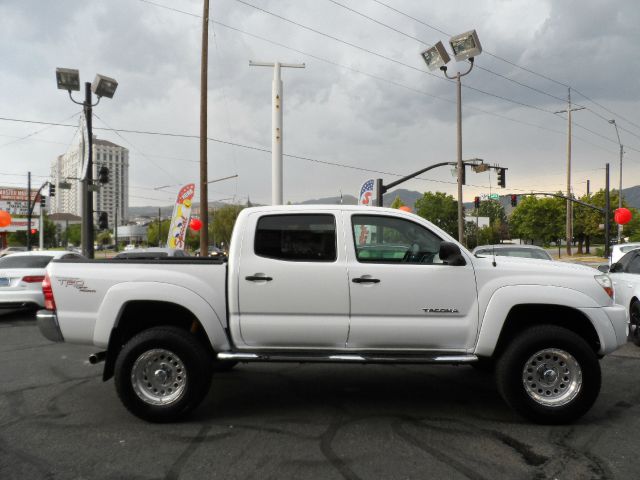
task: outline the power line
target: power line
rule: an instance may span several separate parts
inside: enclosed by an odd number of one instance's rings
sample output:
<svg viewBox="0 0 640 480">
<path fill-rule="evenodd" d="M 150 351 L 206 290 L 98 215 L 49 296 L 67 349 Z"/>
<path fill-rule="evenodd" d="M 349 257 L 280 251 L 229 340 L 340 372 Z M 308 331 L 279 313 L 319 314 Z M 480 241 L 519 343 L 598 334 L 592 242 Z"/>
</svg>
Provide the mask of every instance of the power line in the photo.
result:
<svg viewBox="0 0 640 480">
<path fill-rule="evenodd" d="M 275 17 L 299 27 L 362 51 L 391 62 L 444 81 L 449 82 L 446 78 L 421 69 L 388 56 L 379 53 L 353 43 L 323 32 L 262 8 L 242 0 L 235 0 L 237 2 L 267 14 Z M 522 102 L 496 94 L 482 90 L 467 84 L 463 84 L 464 88 L 514 104 L 547 113 L 553 113 L 552 111 L 533 105 Z"/>
</svg>

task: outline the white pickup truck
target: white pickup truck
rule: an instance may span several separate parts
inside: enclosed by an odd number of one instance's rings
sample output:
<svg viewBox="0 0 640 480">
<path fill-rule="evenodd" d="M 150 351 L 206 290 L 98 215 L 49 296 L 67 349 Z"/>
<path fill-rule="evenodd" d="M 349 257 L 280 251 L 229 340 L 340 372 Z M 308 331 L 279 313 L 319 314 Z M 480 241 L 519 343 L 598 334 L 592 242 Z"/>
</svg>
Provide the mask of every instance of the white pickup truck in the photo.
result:
<svg viewBox="0 0 640 480">
<path fill-rule="evenodd" d="M 475 257 L 442 230 L 418 216 L 393 209 L 349 206 L 251 207 L 240 212 L 232 237 L 228 263 L 204 258 L 56 261 L 49 265 L 43 288 L 47 307 L 36 314 L 41 332 L 50 340 L 95 345 L 99 351 L 90 358 L 94 363 L 104 360 L 104 380 L 114 377 L 117 392 L 127 410 L 149 421 L 174 421 L 195 408 L 206 396 L 215 370 L 232 368 L 237 362 L 292 362 L 474 364 L 494 369 L 498 388 L 505 401 L 519 413 L 538 423 L 565 423 L 580 417 L 593 405 L 599 393 L 601 380 L 599 359 L 626 342 L 628 323 L 625 308 L 614 304 L 610 277 L 591 268 L 541 260 L 489 256 Z"/>
</svg>

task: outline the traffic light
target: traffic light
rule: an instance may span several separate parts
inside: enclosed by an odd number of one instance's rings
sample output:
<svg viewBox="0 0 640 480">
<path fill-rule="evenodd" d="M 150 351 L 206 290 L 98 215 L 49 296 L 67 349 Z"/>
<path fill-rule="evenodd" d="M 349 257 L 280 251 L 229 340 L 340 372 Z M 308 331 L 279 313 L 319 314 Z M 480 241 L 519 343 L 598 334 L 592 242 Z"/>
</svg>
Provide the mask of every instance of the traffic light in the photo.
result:
<svg viewBox="0 0 640 480">
<path fill-rule="evenodd" d="M 99 183 L 104 184 L 105 184 L 109 182 L 109 171 L 108 167 L 104 166 L 101 166 L 98 172 L 98 179 Z"/>
<path fill-rule="evenodd" d="M 54 197 L 56 193 L 56 188 L 55 184 L 51 183 L 49 183 L 49 197 Z"/>
<path fill-rule="evenodd" d="M 100 230 L 104 230 L 108 229 L 108 213 L 106 212 L 100 212 L 98 220 L 98 227 Z"/>
<path fill-rule="evenodd" d="M 45 208 L 46 206 L 46 197 L 42 195 L 40 197 L 40 204 L 41 208 Z"/>
<path fill-rule="evenodd" d="M 480 205 L 480 197 L 476 196 L 474 199 L 474 205 L 475 209 L 479 209 Z"/>
<path fill-rule="evenodd" d="M 513 194 L 510 196 L 511 200 L 511 205 L 512 207 L 516 207 L 517 205 L 517 195 L 515 194 Z"/>
<path fill-rule="evenodd" d="M 497 174 L 498 184 L 501 188 L 505 188 L 506 182 L 506 168 L 498 168 Z"/>
</svg>

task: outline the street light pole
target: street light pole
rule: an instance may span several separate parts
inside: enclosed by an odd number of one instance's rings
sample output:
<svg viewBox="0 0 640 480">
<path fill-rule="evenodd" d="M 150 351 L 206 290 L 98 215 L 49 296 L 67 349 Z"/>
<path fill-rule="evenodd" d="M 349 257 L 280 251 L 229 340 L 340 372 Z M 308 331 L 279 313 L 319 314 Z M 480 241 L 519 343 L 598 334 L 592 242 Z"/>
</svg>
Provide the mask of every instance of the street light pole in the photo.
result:
<svg viewBox="0 0 640 480">
<path fill-rule="evenodd" d="M 618 208 L 622 208 L 622 180 L 623 158 L 623 146 L 621 142 L 617 125 L 615 119 L 609 120 L 612 125 L 613 124 L 615 128 L 618 140 L 619 146 L 619 161 L 620 165 L 619 170 L 619 177 Z M 617 229 L 617 243 L 620 244 L 621 240 L 623 226 L 619 223 Z"/>
<path fill-rule="evenodd" d="M 474 65 L 474 57 L 469 58 L 470 66 L 464 74 L 459 72 L 454 76 L 449 76 L 447 72 L 447 66 L 440 67 L 448 79 L 456 80 L 457 90 L 457 165 L 456 169 L 457 173 L 457 185 L 458 207 L 458 241 L 464 245 L 464 229 L 463 206 L 463 187 L 462 171 L 463 167 L 462 156 L 462 105 L 461 77 L 470 73 Z"/>
<path fill-rule="evenodd" d="M 86 173 L 82 182 L 82 197 L 83 201 L 82 216 L 83 219 L 81 228 L 82 250 L 83 255 L 88 258 L 94 258 L 94 243 L 93 220 L 93 192 L 89 190 L 93 182 L 93 145 L 92 122 L 92 110 L 91 83 L 85 81 L 85 99 L 83 105 L 85 119 L 87 130 L 87 142 L 88 148 L 87 156 Z"/>
<path fill-rule="evenodd" d="M 272 205 L 283 205 L 283 86 L 281 78 L 281 67 L 294 68 L 305 68 L 305 64 L 288 64 L 276 62 L 274 63 L 256 62 L 250 61 L 249 66 L 260 66 L 273 67 L 274 71 L 272 87 L 272 192 Z"/>
<path fill-rule="evenodd" d="M 207 185 L 208 171 L 207 142 L 207 99 L 208 77 L 208 35 L 209 13 L 209 0 L 204 0 L 203 11 L 201 65 L 201 85 L 200 108 L 200 219 L 202 223 L 200 233 L 200 251 L 202 256 L 206 257 L 208 253 L 208 183 Z"/>
</svg>

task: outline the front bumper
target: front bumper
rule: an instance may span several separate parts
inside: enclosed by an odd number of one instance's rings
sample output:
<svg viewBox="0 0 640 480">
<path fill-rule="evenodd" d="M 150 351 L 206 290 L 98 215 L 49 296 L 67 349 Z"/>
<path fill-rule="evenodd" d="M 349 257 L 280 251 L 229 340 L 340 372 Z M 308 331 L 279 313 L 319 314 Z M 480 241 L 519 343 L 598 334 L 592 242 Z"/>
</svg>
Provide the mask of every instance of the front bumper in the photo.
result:
<svg viewBox="0 0 640 480">
<path fill-rule="evenodd" d="M 39 310 L 36 315 L 37 324 L 42 335 L 49 340 L 56 342 L 64 342 L 64 338 L 61 332 L 56 313 L 50 310 Z"/>
</svg>

